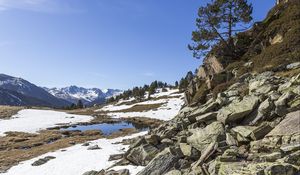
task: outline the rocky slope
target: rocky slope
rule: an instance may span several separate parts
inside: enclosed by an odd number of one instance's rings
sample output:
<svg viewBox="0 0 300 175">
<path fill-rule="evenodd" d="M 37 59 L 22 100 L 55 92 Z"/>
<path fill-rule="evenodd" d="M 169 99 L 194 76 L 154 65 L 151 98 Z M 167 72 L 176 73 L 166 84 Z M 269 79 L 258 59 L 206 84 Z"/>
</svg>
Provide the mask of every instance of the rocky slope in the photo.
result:
<svg viewBox="0 0 300 175">
<path fill-rule="evenodd" d="M 274 7 L 263 22 L 255 24 L 251 30 L 237 35 L 235 42 L 241 54 L 241 58 L 232 58 L 228 60 L 212 51 L 198 71 L 198 76 L 191 82 L 186 92 L 186 104 L 175 118 L 152 130 L 144 137 L 135 142 L 116 165 L 132 164 L 138 166 L 145 166 L 137 175 L 206 175 L 210 174 L 229 175 L 300 175 L 300 59 L 300 24 L 300 2 L 296 0 L 288 1 L 278 1 L 278 5 Z M 102 172 L 90 172 L 96 175 L 110 174 L 110 172 L 100 171 Z M 129 174 L 123 171 L 114 174 Z"/>
<path fill-rule="evenodd" d="M 282 78 L 275 76 L 273 72 L 263 72 L 265 73 L 254 75 L 249 74 L 247 77 L 240 77 L 239 81 L 228 88 L 225 92 L 219 93 L 217 99 L 212 99 L 200 106 L 194 107 L 184 107 L 175 119 L 154 130 L 147 136 L 135 143 L 125 155 L 125 159 L 136 165 L 147 166 L 138 174 L 142 175 L 159 174 L 243 174 L 264 174 L 293 175 L 299 173 L 300 159 L 300 74 L 291 78 Z M 246 88 L 248 92 L 247 96 L 241 96 L 241 91 L 245 91 Z"/>
</svg>

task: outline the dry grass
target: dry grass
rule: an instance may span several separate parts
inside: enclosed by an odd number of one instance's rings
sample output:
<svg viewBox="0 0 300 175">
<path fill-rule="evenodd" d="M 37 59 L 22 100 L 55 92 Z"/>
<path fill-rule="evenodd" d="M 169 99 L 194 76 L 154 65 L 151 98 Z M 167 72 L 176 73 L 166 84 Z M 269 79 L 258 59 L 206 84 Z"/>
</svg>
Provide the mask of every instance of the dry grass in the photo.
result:
<svg viewBox="0 0 300 175">
<path fill-rule="evenodd" d="M 8 106 L 0 106 L 0 119 L 7 119 L 16 114 L 21 110 L 25 108 L 24 107 L 20 107 Z"/>
<path fill-rule="evenodd" d="M 69 134 L 64 138 L 62 132 L 56 131 L 45 131 L 39 134 L 34 134 L 22 133 L 14 132 L 8 133 L 8 135 L 4 137 L 0 137 L 0 169 L 4 170 L 9 168 L 12 166 L 17 164 L 22 161 L 28 160 L 46 153 L 49 152 L 58 150 L 64 148 L 72 146 L 70 143 L 82 143 L 87 141 L 96 139 L 101 138 L 100 132 L 92 134 L 91 133 L 73 132 L 69 132 L 64 134 Z"/>
<path fill-rule="evenodd" d="M 164 104 L 166 103 L 158 103 L 156 104 L 143 104 L 135 105 L 130 108 L 121 110 L 113 111 L 108 111 L 110 112 L 117 113 L 115 112 L 121 113 L 121 112 L 125 113 L 128 112 L 142 112 L 152 110 L 158 109 L 160 107 Z"/>
<path fill-rule="evenodd" d="M 297 75 L 300 74 L 300 68 L 298 69 L 296 69 L 282 72 L 278 72 L 277 71 L 276 76 L 283 77 L 292 77 Z"/>
<path fill-rule="evenodd" d="M 181 95 L 170 96 L 164 95 L 166 96 L 154 97 L 156 98 L 151 98 L 151 100 L 155 100 L 166 99 L 181 98 Z"/>
<path fill-rule="evenodd" d="M 87 131 L 83 132 L 73 131 L 56 131 L 47 130 L 42 132 L 39 134 L 33 134 L 17 132 L 12 132 L 8 133 L 6 137 L 0 137 L 0 171 L 6 170 L 22 161 L 28 160 L 46 153 L 69 147 L 75 144 L 79 144 L 105 137 L 98 131 Z M 116 132 L 106 138 L 112 139 L 113 138 L 129 135 L 137 132 L 137 129 L 124 129 Z"/>
</svg>

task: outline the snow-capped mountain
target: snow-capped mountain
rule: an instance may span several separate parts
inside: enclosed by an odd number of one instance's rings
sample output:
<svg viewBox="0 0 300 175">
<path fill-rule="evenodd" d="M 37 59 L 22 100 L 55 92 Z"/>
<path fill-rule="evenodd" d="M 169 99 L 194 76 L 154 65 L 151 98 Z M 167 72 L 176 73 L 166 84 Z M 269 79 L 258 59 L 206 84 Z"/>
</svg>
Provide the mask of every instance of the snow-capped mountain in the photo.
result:
<svg viewBox="0 0 300 175">
<path fill-rule="evenodd" d="M 110 97 L 118 94 L 122 92 L 121 90 L 115 89 L 107 89 L 103 90 L 96 88 L 86 88 L 74 86 L 68 86 L 70 87 L 58 88 L 43 88 L 47 91 L 54 96 L 58 98 L 63 99 L 75 104 L 79 101 L 77 100 L 82 100 L 83 104 L 90 105 L 98 103 L 103 103 L 106 99 Z"/>
<path fill-rule="evenodd" d="M 13 77 L 8 75 L 2 74 L 0 74 L 0 81 L 1 97 L 0 104 L 17 105 L 23 105 L 28 106 L 26 105 L 42 106 L 57 107 L 61 107 L 70 105 L 70 102 L 57 98 L 46 91 L 44 89 L 37 86 L 21 78 Z"/>
</svg>

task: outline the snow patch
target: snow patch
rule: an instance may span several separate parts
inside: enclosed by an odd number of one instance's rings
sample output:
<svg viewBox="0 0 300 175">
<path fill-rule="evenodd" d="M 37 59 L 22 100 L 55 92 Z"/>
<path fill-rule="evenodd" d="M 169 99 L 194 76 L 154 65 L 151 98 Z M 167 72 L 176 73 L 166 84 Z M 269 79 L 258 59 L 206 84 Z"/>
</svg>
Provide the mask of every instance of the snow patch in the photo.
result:
<svg viewBox="0 0 300 175">
<path fill-rule="evenodd" d="M 110 167 L 117 161 L 108 161 L 110 155 L 124 153 L 129 147 L 128 145 L 118 144 L 124 139 L 128 139 L 144 135 L 148 132 L 142 132 L 129 136 L 121 137 L 114 139 L 101 139 L 89 142 L 91 146 L 92 145 L 97 145 L 103 149 L 95 150 L 87 150 L 87 147 L 78 144 L 71 147 L 42 155 L 33 159 L 22 162 L 8 170 L 9 171 L 2 175 L 22 175 L 20 174 L 29 175 L 81 175 L 86 172 L 92 170 L 99 171 Z M 128 169 L 132 175 L 136 174 L 144 167 L 140 167 L 129 165 L 130 166 L 113 167 L 112 169 L 118 170 L 121 169 Z M 38 166 L 32 166 L 31 164 L 41 158 L 47 157 L 45 156 L 52 156 L 56 157 L 45 164 Z"/>
<path fill-rule="evenodd" d="M 89 116 L 68 114 L 64 112 L 59 112 L 48 110 L 40 110 L 26 109 L 20 111 L 9 119 L 7 120 L 0 120 L 0 136 L 4 136 L 5 132 L 12 131 L 22 132 L 35 133 L 41 130 L 47 129 L 48 128 L 57 126 L 63 124 L 75 124 L 81 122 L 86 122 L 91 121 L 93 117 Z"/>
<path fill-rule="evenodd" d="M 114 118 L 140 117 L 144 117 L 157 119 L 162 120 L 168 120 L 172 119 L 175 115 L 177 115 L 179 111 L 184 103 L 183 94 L 179 94 L 177 89 L 168 90 L 167 92 L 162 92 L 162 89 L 158 89 L 158 92 L 152 95 L 151 94 L 152 100 L 144 101 L 145 102 L 134 103 L 130 105 L 123 104 L 123 105 L 120 103 L 133 101 L 134 99 L 132 98 L 128 100 L 122 100 L 117 103 L 113 105 L 109 105 L 105 106 L 100 109 L 96 110 L 96 112 L 100 112 L 103 111 L 108 113 L 106 114 Z M 115 112 L 121 110 L 129 109 L 136 105 L 149 105 L 152 104 L 164 104 L 160 107 L 152 110 L 140 112 Z M 165 96 L 168 98 L 161 98 L 159 97 L 162 97 Z M 155 99 L 156 97 L 161 99 Z"/>
</svg>

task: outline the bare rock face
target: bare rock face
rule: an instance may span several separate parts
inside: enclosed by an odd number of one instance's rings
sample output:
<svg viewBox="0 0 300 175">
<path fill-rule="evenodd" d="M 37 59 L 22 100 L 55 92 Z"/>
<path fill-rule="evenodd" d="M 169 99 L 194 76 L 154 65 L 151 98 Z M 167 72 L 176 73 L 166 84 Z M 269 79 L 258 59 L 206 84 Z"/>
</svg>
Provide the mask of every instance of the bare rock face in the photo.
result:
<svg viewBox="0 0 300 175">
<path fill-rule="evenodd" d="M 223 65 L 221 63 L 216 57 L 217 56 L 211 55 L 204 59 L 204 67 L 203 67 L 205 71 L 206 75 L 206 76 L 202 78 L 207 78 L 207 75 L 212 75 L 222 72 L 224 69 Z M 198 75 L 200 78 L 201 76 L 201 70 Z M 199 71 L 201 69 L 200 67 Z"/>
<path fill-rule="evenodd" d="M 300 134 L 300 111 L 295 111 L 297 112 L 293 112 L 286 115 L 285 119 L 276 126 L 268 135 L 269 136 L 274 136 L 278 135 L 280 136 L 289 135 Z"/>
<path fill-rule="evenodd" d="M 126 157 L 127 159 L 137 165 L 141 165 L 144 166 L 148 164 L 155 156 L 159 151 L 157 148 L 149 144 L 146 144 L 132 149 Z"/>
<path fill-rule="evenodd" d="M 169 148 L 167 148 L 156 156 L 142 171 L 137 174 L 140 175 L 156 175 L 165 174 L 171 170 L 175 165 L 178 161 L 180 157 Z"/>
<path fill-rule="evenodd" d="M 244 97 L 242 101 L 234 103 L 232 103 L 229 105 L 221 109 L 218 114 L 217 119 L 222 122 L 224 123 L 235 122 L 242 119 L 247 115 L 251 113 L 257 106 L 259 102 L 259 98 L 256 96 L 246 96 L 248 97 Z"/>
<path fill-rule="evenodd" d="M 211 55 L 207 57 L 206 57 L 203 62 L 203 65 L 200 66 L 197 73 L 197 77 L 200 79 L 205 80 L 206 83 L 209 88 L 212 88 L 213 84 L 215 84 L 218 79 L 218 77 L 216 80 L 215 76 L 216 76 L 220 73 L 224 71 L 224 67 L 222 63 L 218 60 L 216 56 L 212 55 Z"/>
<path fill-rule="evenodd" d="M 223 124 L 219 122 L 215 122 L 202 129 L 199 128 L 189 131 L 193 133 L 190 137 L 187 138 L 187 142 L 194 147 L 200 151 L 203 151 L 210 143 L 219 141 L 224 140 L 226 140 L 225 131 Z"/>
</svg>

